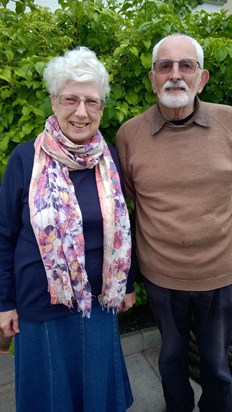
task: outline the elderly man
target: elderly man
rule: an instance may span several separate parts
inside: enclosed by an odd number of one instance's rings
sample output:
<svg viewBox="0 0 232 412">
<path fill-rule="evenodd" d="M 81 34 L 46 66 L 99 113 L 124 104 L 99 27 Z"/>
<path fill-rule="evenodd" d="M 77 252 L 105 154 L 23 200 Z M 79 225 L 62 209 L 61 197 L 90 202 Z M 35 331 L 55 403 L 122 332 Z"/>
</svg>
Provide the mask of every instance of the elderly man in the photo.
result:
<svg viewBox="0 0 232 412">
<path fill-rule="evenodd" d="M 201 102 L 198 96 L 209 79 L 209 72 L 203 68 L 203 49 L 196 40 L 183 34 L 174 34 L 161 40 L 153 49 L 152 66 L 149 76 L 153 91 L 157 96 L 157 104 L 124 124 L 117 133 L 117 145 L 125 175 L 127 194 L 135 202 L 136 216 L 137 255 L 151 307 L 162 336 L 162 344 L 159 361 L 160 372 L 168 412 L 189 412 L 194 410 L 194 393 L 189 381 L 188 358 L 188 344 L 191 321 L 193 317 L 200 354 L 200 365 L 202 393 L 199 403 L 200 412 L 232 412 L 232 379 L 228 361 L 228 348 L 232 338 L 232 108 L 228 106 Z"/>
</svg>

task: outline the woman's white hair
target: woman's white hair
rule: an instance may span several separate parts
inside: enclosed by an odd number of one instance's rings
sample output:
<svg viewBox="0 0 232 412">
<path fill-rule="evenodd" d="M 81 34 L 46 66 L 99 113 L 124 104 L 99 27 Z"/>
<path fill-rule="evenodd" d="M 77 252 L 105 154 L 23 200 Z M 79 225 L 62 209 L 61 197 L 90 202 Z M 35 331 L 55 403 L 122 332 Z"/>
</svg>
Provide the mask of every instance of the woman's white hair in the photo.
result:
<svg viewBox="0 0 232 412">
<path fill-rule="evenodd" d="M 54 58 L 49 61 L 44 71 L 43 76 L 45 80 L 47 89 L 51 96 L 57 96 L 64 85 L 67 81 L 74 81 L 78 83 L 88 83 L 93 84 L 99 87 L 101 97 L 104 101 L 110 90 L 109 81 L 109 75 L 103 64 L 97 59 L 95 52 L 84 46 L 78 46 L 78 47 L 70 51 L 65 52 L 64 56 L 59 56 Z"/>
<path fill-rule="evenodd" d="M 152 54 L 152 69 L 153 71 L 153 66 L 157 59 L 157 56 L 159 48 L 164 41 L 172 37 L 176 37 L 179 36 L 189 40 L 195 46 L 197 55 L 197 59 L 199 63 L 201 69 L 203 69 L 204 65 L 204 54 L 202 46 L 199 44 L 197 40 L 190 36 L 180 33 L 175 33 L 165 37 L 162 39 L 154 46 Z"/>
</svg>

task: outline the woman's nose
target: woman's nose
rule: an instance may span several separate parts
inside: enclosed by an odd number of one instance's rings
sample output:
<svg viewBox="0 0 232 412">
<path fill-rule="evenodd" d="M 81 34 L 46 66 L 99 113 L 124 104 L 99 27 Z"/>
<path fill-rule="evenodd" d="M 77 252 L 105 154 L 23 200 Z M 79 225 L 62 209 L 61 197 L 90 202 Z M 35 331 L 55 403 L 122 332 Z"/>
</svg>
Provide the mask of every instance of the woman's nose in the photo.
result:
<svg viewBox="0 0 232 412">
<path fill-rule="evenodd" d="M 84 100 L 80 100 L 79 104 L 78 105 L 75 110 L 75 114 L 76 114 L 80 117 L 84 117 L 88 114 L 87 113 L 85 105 L 85 101 Z"/>
</svg>

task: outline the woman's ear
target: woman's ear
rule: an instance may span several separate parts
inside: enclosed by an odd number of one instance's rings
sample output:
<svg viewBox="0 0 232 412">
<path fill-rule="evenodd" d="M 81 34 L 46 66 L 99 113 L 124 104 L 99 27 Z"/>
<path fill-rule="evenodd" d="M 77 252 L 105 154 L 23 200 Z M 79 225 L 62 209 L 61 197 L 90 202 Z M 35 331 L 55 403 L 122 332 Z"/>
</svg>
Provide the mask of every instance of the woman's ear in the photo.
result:
<svg viewBox="0 0 232 412">
<path fill-rule="evenodd" d="M 55 111 L 56 113 L 56 105 L 57 101 L 56 97 L 52 96 L 50 96 L 50 99 L 53 113 L 56 114 Z"/>
</svg>

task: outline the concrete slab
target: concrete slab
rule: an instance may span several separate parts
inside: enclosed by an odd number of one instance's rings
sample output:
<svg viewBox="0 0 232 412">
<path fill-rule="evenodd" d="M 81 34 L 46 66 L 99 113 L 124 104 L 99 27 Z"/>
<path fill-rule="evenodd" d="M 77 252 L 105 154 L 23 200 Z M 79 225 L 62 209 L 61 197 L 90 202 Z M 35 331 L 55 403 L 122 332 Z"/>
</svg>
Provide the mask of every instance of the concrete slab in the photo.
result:
<svg viewBox="0 0 232 412">
<path fill-rule="evenodd" d="M 165 407 L 165 403 L 163 397 L 161 383 L 160 379 L 152 367 L 152 366 L 145 357 L 143 353 L 136 353 L 125 357 L 133 393 L 134 398 L 134 402 L 129 411 L 132 412 L 162 412 Z"/>
<path fill-rule="evenodd" d="M 149 327 L 151 328 L 147 328 L 136 331 L 126 333 L 121 335 L 121 339 L 123 350 L 125 356 L 129 355 L 143 351 L 147 349 L 156 347 L 160 342 L 160 337 L 158 329 L 155 327 Z"/>
<path fill-rule="evenodd" d="M 153 369 L 156 376 L 159 376 L 160 382 L 161 385 L 161 379 L 159 373 L 158 364 L 159 348 L 158 346 L 154 348 L 151 348 L 142 353 L 144 357 L 151 366 L 152 370 Z M 194 408 L 193 412 L 198 412 L 199 410 L 198 406 L 197 405 L 201 395 L 201 387 L 198 383 L 191 379 L 190 378 L 190 382 L 192 387 L 194 391 L 195 399 L 195 403 L 196 407 Z M 151 404 L 151 409 L 146 411 L 147 412 L 157 412 L 161 411 L 159 409 L 155 409 L 155 407 L 153 407 L 153 409 Z M 158 387 L 156 388 L 156 392 L 157 390 L 162 392 L 162 388 Z M 146 412 L 141 409 L 140 411 L 139 410 L 135 410 L 135 412 L 142 412 Z M 160 397 L 160 392 L 159 395 Z"/>
<path fill-rule="evenodd" d="M 0 412 L 15 412 L 15 400 L 14 379 L 14 363 L 13 356 L 9 353 L 0 353 Z"/>
<path fill-rule="evenodd" d="M 3 412 L 15 412 L 15 396 L 14 385 L 12 384 L 7 384 L 9 385 L 0 386 L 0 411 Z"/>
<path fill-rule="evenodd" d="M 2 385 L 6 385 L 13 382 L 14 380 L 14 364 L 13 357 L 9 352 L 7 353 L 1 353 L 0 356 L 0 388 L 1 386 Z M 1 408 L 0 410 L 1 412 Z"/>
<path fill-rule="evenodd" d="M 121 340 L 131 384 L 134 397 L 134 403 L 129 410 L 131 412 L 163 412 L 166 406 L 164 401 L 160 375 L 158 367 L 158 360 L 161 343 L 161 336 L 156 326 L 139 331 L 141 335 L 137 341 L 138 353 L 133 353 L 133 345 L 129 345 L 130 339 L 128 340 L 129 336 L 122 336 Z M 195 395 L 196 406 L 193 412 L 199 411 L 197 406 L 201 393 L 201 386 L 191 379 L 190 379 Z M 141 345 L 139 349 L 139 341 Z"/>
</svg>

